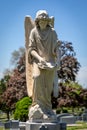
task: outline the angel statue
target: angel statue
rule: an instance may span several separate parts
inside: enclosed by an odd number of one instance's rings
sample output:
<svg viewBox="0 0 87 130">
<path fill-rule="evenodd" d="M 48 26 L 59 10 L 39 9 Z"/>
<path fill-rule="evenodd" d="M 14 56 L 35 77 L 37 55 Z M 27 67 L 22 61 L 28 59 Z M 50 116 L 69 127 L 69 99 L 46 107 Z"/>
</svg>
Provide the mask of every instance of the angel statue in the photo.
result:
<svg viewBox="0 0 87 130">
<path fill-rule="evenodd" d="M 51 96 L 52 92 L 53 92 L 55 97 L 59 96 L 58 95 L 58 84 L 57 71 L 59 60 L 59 47 L 60 47 L 56 32 L 55 33 L 54 26 L 54 17 L 49 17 L 49 16 L 46 10 L 39 10 L 36 14 L 36 16 L 34 22 L 30 16 L 26 16 L 25 19 L 25 29 L 26 55 L 26 76 L 27 86 L 27 90 L 29 97 L 32 97 L 32 104 L 30 108 L 29 109 L 29 120 L 52 120 L 56 120 L 56 114 L 52 111 Z"/>
</svg>

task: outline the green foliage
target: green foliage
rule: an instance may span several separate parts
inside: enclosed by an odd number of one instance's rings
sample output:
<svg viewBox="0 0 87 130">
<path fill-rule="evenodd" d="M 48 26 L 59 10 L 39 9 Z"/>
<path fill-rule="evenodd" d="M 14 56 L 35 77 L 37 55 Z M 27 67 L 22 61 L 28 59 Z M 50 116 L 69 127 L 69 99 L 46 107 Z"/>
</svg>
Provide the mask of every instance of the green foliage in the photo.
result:
<svg viewBox="0 0 87 130">
<path fill-rule="evenodd" d="M 10 75 L 8 73 L 7 75 L 3 75 L 5 76 L 0 80 L 0 110 L 1 110 L 6 113 L 7 113 L 7 117 L 9 121 L 9 112 L 11 111 L 10 106 L 8 109 L 8 106 L 6 104 L 7 100 L 6 102 L 4 101 L 5 97 L 2 97 L 3 93 L 5 92 L 7 88 L 7 84 L 10 78 Z"/>
<path fill-rule="evenodd" d="M 9 81 L 10 77 L 9 75 L 5 75 L 0 81 L 0 95 L 5 91 L 7 86 L 7 82 Z"/>
<path fill-rule="evenodd" d="M 16 104 L 16 108 L 14 114 L 14 119 L 17 119 L 21 121 L 26 121 L 28 118 L 28 109 L 32 102 L 30 98 L 28 97 L 24 97 L 24 98 L 17 102 Z"/>
<path fill-rule="evenodd" d="M 67 108 L 63 108 L 62 111 L 62 113 L 68 113 L 68 109 Z"/>
<path fill-rule="evenodd" d="M 69 126 L 68 125 L 67 130 L 87 130 L 87 123 L 85 122 L 80 122 L 78 123 L 77 121 L 76 125 L 78 126 Z"/>
<path fill-rule="evenodd" d="M 56 110 L 56 114 L 60 114 L 61 112 L 61 108 L 57 108 Z"/>
<path fill-rule="evenodd" d="M 79 83 L 78 85 L 78 82 L 69 81 L 64 83 L 63 84 L 63 85 L 74 88 L 79 89 L 83 88 L 82 87 Z"/>
<path fill-rule="evenodd" d="M 60 107 L 62 108 L 57 108 L 56 110 L 56 114 L 64 113 L 68 113 L 68 108 L 66 107 Z"/>
</svg>

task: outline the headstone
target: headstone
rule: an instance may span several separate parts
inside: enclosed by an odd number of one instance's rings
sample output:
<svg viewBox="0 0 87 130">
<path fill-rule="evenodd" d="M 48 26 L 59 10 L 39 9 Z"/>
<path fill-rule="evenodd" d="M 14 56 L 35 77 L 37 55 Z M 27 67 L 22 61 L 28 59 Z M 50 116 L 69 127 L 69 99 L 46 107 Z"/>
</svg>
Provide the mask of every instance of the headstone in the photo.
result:
<svg viewBox="0 0 87 130">
<path fill-rule="evenodd" d="M 82 116 L 74 116 L 76 117 L 76 121 L 82 121 Z"/>
<path fill-rule="evenodd" d="M 10 130 L 19 130 L 19 121 L 17 120 L 11 120 L 10 125 Z"/>
<path fill-rule="evenodd" d="M 82 115 L 82 119 L 83 121 L 87 121 L 87 109 L 85 109 L 83 114 Z"/>
<path fill-rule="evenodd" d="M 64 122 L 68 124 L 75 124 L 76 123 L 76 119 L 75 116 L 63 116 L 60 118 L 60 122 Z"/>
<path fill-rule="evenodd" d="M 0 127 L 3 127 L 4 125 L 5 124 L 0 121 Z"/>
<path fill-rule="evenodd" d="M 82 119 L 83 121 L 87 121 L 87 114 L 83 113 L 82 115 Z"/>
<path fill-rule="evenodd" d="M 6 129 L 15 130 L 19 130 L 19 121 L 17 120 L 11 120 L 9 121 L 4 123 L 4 128 Z"/>
<path fill-rule="evenodd" d="M 60 122 L 61 117 L 67 116 L 71 116 L 73 114 L 66 113 L 62 113 L 57 115 L 57 120 Z"/>
<path fill-rule="evenodd" d="M 8 122 L 5 122 L 4 125 L 4 129 L 10 129 L 11 124 L 9 120 Z"/>
</svg>

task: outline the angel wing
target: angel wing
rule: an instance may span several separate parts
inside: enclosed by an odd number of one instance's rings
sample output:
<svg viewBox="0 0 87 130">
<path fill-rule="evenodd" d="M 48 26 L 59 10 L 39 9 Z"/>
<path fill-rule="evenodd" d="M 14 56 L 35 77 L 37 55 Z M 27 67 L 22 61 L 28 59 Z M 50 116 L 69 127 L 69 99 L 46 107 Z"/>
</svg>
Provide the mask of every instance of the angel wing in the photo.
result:
<svg viewBox="0 0 87 130">
<path fill-rule="evenodd" d="M 29 38 L 31 30 L 34 28 L 35 24 L 31 17 L 30 16 L 26 16 L 25 19 L 24 23 L 25 29 L 25 52 L 26 66 L 26 80 L 27 88 L 28 96 L 31 97 L 32 97 L 33 93 L 33 84 L 32 71 L 32 64 L 29 63 L 28 49 L 29 43 Z"/>
</svg>

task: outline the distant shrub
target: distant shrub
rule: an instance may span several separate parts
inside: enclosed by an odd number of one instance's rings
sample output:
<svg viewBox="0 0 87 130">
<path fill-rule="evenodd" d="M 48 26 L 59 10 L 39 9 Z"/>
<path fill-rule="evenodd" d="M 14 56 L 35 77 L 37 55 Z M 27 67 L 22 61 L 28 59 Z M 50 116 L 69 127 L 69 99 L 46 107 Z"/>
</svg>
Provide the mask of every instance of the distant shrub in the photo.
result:
<svg viewBox="0 0 87 130">
<path fill-rule="evenodd" d="M 68 113 L 68 112 L 67 108 L 63 108 L 62 111 L 62 113 Z"/>
<path fill-rule="evenodd" d="M 56 114 L 60 114 L 61 113 L 61 109 L 59 108 L 57 108 L 56 113 Z"/>
<path fill-rule="evenodd" d="M 14 114 L 14 119 L 22 121 L 26 121 L 28 118 L 28 109 L 32 102 L 30 98 L 28 97 L 24 97 L 24 98 L 17 102 L 16 104 L 16 108 Z"/>
</svg>

